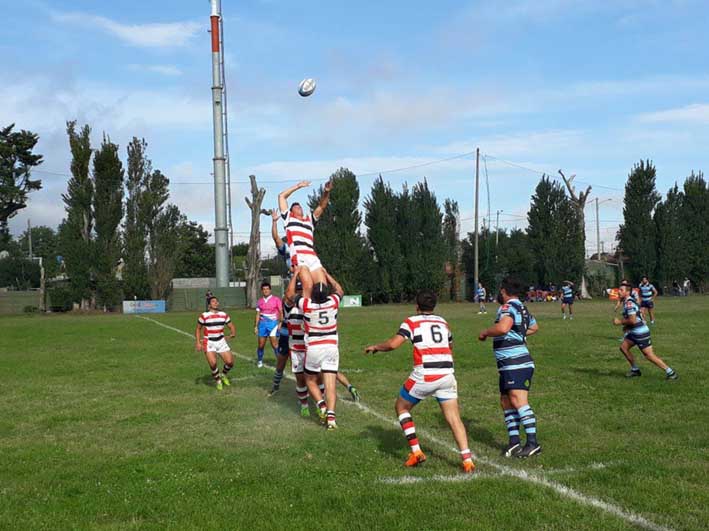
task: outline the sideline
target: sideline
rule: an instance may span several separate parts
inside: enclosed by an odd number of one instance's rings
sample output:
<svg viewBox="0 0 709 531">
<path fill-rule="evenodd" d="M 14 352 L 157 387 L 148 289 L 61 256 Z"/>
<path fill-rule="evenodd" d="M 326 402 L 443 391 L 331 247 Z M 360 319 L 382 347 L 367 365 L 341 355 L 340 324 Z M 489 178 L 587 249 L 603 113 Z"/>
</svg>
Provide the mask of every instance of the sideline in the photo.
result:
<svg viewBox="0 0 709 531">
<path fill-rule="evenodd" d="M 483 464 L 493 469 L 501 475 L 508 476 L 548 488 L 567 498 L 574 500 L 583 505 L 594 507 L 634 525 L 653 531 L 671 531 L 672 528 L 666 527 L 655 523 L 638 514 L 634 513 L 619 506 L 579 492 L 556 481 L 546 479 L 543 475 L 507 466 L 481 456 L 475 456 L 476 465 Z M 341 403 L 357 408 L 387 424 L 399 427 L 399 422 L 372 409 L 360 402 L 352 402 L 343 400 Z M 417 433 L 424 438 L 453 453 L 457 456 L 459 451 L 448 443 L 424 430 L 417 427 Z M 148 317 L 136 316 L 136 318 L 147 321 L 185 336 L 193 340 L 195 336 L 184 331 Z M 252 357 L 248 357 L 233 351 L 234 356 L 253 363 Z M 291 373 L 283 373 L 286 378 L 294 380 Z M 269 365 L 263 365 L 271 370 L 275 369 Z M 477 471 L 474 476 L 481 473 Z"/>
</svg>

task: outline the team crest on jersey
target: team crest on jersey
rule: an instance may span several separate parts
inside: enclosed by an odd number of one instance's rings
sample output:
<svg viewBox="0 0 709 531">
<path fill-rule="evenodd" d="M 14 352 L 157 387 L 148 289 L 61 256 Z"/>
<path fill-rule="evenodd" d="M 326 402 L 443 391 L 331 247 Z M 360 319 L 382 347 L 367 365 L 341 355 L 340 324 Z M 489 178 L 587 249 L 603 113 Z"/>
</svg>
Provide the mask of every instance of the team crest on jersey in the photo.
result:
<svg viewBox="0 0 709 531">
<path fill-rule="evenodd" d="M 510 310 L 508 309 L 510 308 L 509 304 L 505 304 L 501 306 L 501 310 L 504 311 Z"/>
</svg>

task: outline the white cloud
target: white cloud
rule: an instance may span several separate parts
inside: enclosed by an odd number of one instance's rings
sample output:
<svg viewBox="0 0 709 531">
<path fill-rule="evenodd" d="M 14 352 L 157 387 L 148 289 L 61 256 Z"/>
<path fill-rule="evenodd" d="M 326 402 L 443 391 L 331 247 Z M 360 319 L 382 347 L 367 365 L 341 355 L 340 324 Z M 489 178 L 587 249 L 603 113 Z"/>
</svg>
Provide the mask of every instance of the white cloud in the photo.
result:
<svg viewBox="0 0 709 531">
<path fill-rule="evenodd" d="M 681 123 L 688 124 L 709 125 L 709 104 L 692 104 L 685 106 L 661 111 L 645 113 L 638 116 L 639 121 L 646 123 L 652 123 L 663 124 L 672 123 L 676 124 Z"/>
<path fill-rule="evenodd" d="M 127 66 L 132 71 L 156 73 L 166 76 L 170 76 L 174 77 L 184 75 L 181 69 L 174 65 L 152 65 L 132 64 Z"/>
<path fill-rule="evenodd" d="M 71 12 L 69 13 L 52 13 L 52 19 L 57 22 L 98 29 L 117 38 L 127 44 L 138 47 L 159 48 L 181 47 L 187 45 L 202 27 L 202 24 L 196 21 L 188 21 L 163 23 L 124 24 L 102 16 L 79 12 Z"/>
</svg>

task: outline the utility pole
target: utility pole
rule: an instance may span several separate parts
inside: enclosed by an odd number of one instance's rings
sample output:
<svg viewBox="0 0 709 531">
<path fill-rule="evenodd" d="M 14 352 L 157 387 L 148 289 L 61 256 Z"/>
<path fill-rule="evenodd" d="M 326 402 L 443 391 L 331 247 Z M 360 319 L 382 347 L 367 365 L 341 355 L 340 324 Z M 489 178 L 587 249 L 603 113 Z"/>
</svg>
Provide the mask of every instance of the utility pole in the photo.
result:
<svg viewBox="0 0 709 531">
<path fill-rule="evenodd" d="M 229 259 L 226 199 L 227 195 L 224 144 L 224 125 L 223 98 L 224 88 L 222 80 L 222 57 L 220 33 L 221 11 L 221 0 L 211 0 L 211 14 L 210 18 L 211 30 L 212 60 L 212 91 L 214 146 L 214 155 L 213 159 L 214 169 L 215 225 L 216 284 L 218 288 L 229 287 Z"/>
<path fill-rule="evenodd" d="M 32 238 L 31 233 L 31 222 L 29 218 L 27 221 L 28 247 L 29 245 L 28 253 L 29 251 L 29 259 L 32 260 L 33 258 Z"/>
<path fill-rule="evenodd" d="M 499 216 L 502 211 L 501 210 L 497 210 L 496 215 L 496 249 L 495 247 L 496 253 L 496 259 L 497 257 L 497 250 L 499 242 Z"/>
<path fill-rule="evenodd" d="M 479 282 L 479 264 L 478 266 L 479 257 L 478 210 L 479 202 L 479 163 L 480 151 L 478 147 L 476 150 L 476 161 L 475 184 L 474 215 L 474 231 L 475 235 L 474 250 L 474 280 L 473 293 L 477 289 Z"/>
<path fill-rule="evenodd" d="M 600 262 L 601 258 L 601 248 L 600 235 L 599 212 L 599 202 L 598 197 L 595 198 L 596 216 L 596 225 L 597 247 L 597 258 Z"/>
</svg>

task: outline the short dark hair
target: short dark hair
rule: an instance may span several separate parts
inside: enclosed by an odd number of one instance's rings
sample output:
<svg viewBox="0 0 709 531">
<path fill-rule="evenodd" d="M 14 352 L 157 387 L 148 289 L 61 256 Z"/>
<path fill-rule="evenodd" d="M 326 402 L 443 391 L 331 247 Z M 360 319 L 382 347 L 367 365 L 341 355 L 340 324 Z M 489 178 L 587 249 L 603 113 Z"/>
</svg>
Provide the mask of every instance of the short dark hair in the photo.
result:
<svg viewBox="0 0 709 531">
<path fill-rule="evenodd" d="M 503 279 L 500 285 L 500 289 L 504 289 L 508 296 L 519 296 L 524 293 L 524 289 L 522 284 L 519 279 L 509 276 Z"/>
<path fill-rule="evenodd" d="M 292 203 L 289 209 L 289 211 L 292 211 L 295 206 L 301 206 L 300 203 L 296 202 L 295 202 L 293 203 Z"/>
<path fill-rule="evenodd" d="M 435 309 L 437 302 L 437 297 L 436 293 L 432 290 L 428 289 L 421 289 L 417 294 L 416 299 L 416 303 L 419 309 L 419 310 L 427 312 L 433 311 Z"/>
<path fill-rule="evenodd" d="M 320 282 L 315 284 L 313 288 L 311 294 L 311 300 L 317 304 L 321 304 L 327 301 L 330 294 L 330 286 L 324 283 Z"/>
<path fill-rule="evenodd" d="M 621 282 L 619 286 L 622 287 L 626 287 L 632 289 L 632 285 L 629 281 L 625 280 L 621 281 Z"/>
<path fill-rule="evenodd" d="M 261 287 L 262 288 L 266 287 L 271 288 L 271 284 L 267 281 L 263 281 L 265 282 L 262 282 Z"/>
<path fill-rule="evenodd" d="M 218 298 L 216 296 L 212 295 L 208 297 L 207 298 L 207 303 L 210 304 L 212 300 L 217 299 L 218 301 Z"/>
</svg>

